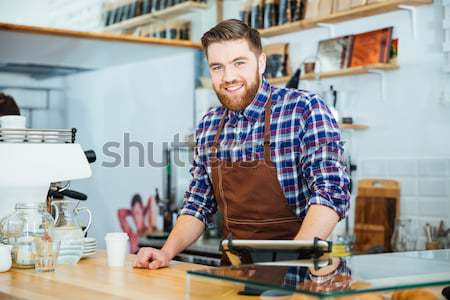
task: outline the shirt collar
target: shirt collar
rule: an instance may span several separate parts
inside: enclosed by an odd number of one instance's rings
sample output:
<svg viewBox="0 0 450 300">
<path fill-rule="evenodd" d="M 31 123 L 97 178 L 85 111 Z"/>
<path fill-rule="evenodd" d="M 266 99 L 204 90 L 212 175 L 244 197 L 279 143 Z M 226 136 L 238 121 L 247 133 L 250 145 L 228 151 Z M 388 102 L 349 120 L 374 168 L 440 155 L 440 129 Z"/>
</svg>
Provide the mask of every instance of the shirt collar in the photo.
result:
<svg viewBox="0 0 450 300">
<path fill-rule="evenodd" d="M 235 112 L 230 110 L 229 115 L 230 119 L 237 119 L 241 114 L 251 121 L 255 121 L 259 119 L 259 117 L 263 114 L 265 105 L 269 96 L 271 91 L 271 87 L 268 81 L 263 76 L 261 85 L 256 95 L 251 103 L 244 109 L 240 111 Z"/>
</svg>

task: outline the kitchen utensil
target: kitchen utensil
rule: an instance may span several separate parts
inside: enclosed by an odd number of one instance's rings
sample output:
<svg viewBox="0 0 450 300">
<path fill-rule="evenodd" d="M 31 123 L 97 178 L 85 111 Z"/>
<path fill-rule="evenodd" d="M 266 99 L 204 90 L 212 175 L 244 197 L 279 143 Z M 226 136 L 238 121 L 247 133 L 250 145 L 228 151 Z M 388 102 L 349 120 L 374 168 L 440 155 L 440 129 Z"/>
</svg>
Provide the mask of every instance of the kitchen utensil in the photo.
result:
<svg viewBox="0 0 450 300">
<path fill-rule="evenodd" d="M 354 247 L 356 251 L 365 251 L 376 246 L 380 246 L 384 247 L 384 251 L 391 251 L 391 242 L 396 220 L 399 216 L 400 206 L 400 186 L 398 181 L 385 179 L 363 179 L 358 182 L 358 189 L 356 201 L 355 226 L 355 233 L 356 239 Z"/>
</svg>

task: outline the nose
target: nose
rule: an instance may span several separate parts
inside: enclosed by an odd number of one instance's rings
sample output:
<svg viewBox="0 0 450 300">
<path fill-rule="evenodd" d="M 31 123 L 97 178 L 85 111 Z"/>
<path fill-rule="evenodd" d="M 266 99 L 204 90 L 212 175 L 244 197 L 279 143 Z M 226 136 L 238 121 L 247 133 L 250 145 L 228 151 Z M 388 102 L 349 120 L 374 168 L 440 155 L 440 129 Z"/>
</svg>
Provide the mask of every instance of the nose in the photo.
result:
<svg viewBox="0 0 450 300">
<path fill-rule="evenodd" d="M 230 83 L 238 80 L 238 75 L 234 67 L 232 66 L 227 66 L 224 70 L 222 80 L 225 82 Z"/>
</svg>

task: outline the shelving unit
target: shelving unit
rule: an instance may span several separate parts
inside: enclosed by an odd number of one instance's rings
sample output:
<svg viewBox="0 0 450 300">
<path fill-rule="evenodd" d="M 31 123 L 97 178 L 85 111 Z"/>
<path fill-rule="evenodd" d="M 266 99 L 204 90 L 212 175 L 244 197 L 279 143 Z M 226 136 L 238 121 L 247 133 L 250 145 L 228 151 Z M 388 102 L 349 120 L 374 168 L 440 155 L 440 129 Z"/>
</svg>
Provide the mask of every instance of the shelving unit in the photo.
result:
<svg viewBox="0 0 450 300">
<path fill-rule="evenodd" d="M 320 26 L 324 24 L 337 23 L 354 19 L 376 15 L 385 13 L 403 8 L 406 6 L 415 6 L 432 4 L 433 0 L 386 0 L 381 2 L 365 5 L 349 10 L 335 13 L 315 19 L 307 20 L 303 20 L 269 28 L 260 30 L 261 36 L 266 37 L 289 33 Z"/>
<path fill-rule="evenodd" d="M 172 18 L 199 10 L 208 8 L 208 4 L 191 1 L 188 1 L 162 10 L 140 16 L 105 27 L 104 30 L 106 32 L 115 32 L 130 29 L 138 26 L 152 23 L 166 19 Z"/>
<path fill-rule="evenodd" d="M 196 52 L 201 49 L 200 43 L 186 41 L 152 38 L 119 35 L 115 34 L 84 32 L 50 28 L 0 23 L 0 64 L 3 68 L 8 66 L 23 67 L 33 67 L 50 69 L 57 75 L 58 71 L 72 70 L 76 72 L 90 70 L 170 56 L 190 51 Z"/>
<path fill-rule="evenodd" d="M 365 74 L 369 74 L 371 70 L 387 71 L 399 69 L 399 65 L 395 64 L 374 64 L 365 66 L 348 68 L 334 71 L 324 72 L 320 73 L 320 78 L 329 78 L 334 77 L 349 76 Z M 288 75 L 287 77 L 273 78 L 269 79 L 270 83 L 274 85 L 278 85 L 285 84 L 290 78 Z M 309 73 L 301 76 L 300 80 L 316 80 L 316 73 Z"/>
<path fill-rule="evenodd" d="M 345 124 L 341 123 L 340 122 L 339 127 L 344 130 L 346 129 L 363 130 L 368 129 L 368 125 L 358 124 Z"/>
</svg>

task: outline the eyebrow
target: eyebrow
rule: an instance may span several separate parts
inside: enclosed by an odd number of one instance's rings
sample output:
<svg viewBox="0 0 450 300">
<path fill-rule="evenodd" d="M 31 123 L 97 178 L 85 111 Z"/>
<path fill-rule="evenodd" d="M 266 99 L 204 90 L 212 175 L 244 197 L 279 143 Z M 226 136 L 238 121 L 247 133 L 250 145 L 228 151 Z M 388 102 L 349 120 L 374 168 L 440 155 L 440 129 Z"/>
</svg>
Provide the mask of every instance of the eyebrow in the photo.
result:
<svg viewBox="0 0 450 300">
<path fill-rule="evenodd" d="M 248 59 L 247 57 L 241 56 L 239 57 L 238 57 L 232 60 L 233 63 L 240 60 L 244 60 L 247 61 Z M 224 65 L 222 63 L 214 62 L 213 62 L 209 64 L 209 67 L 218 66 Z"/>
</svg>

